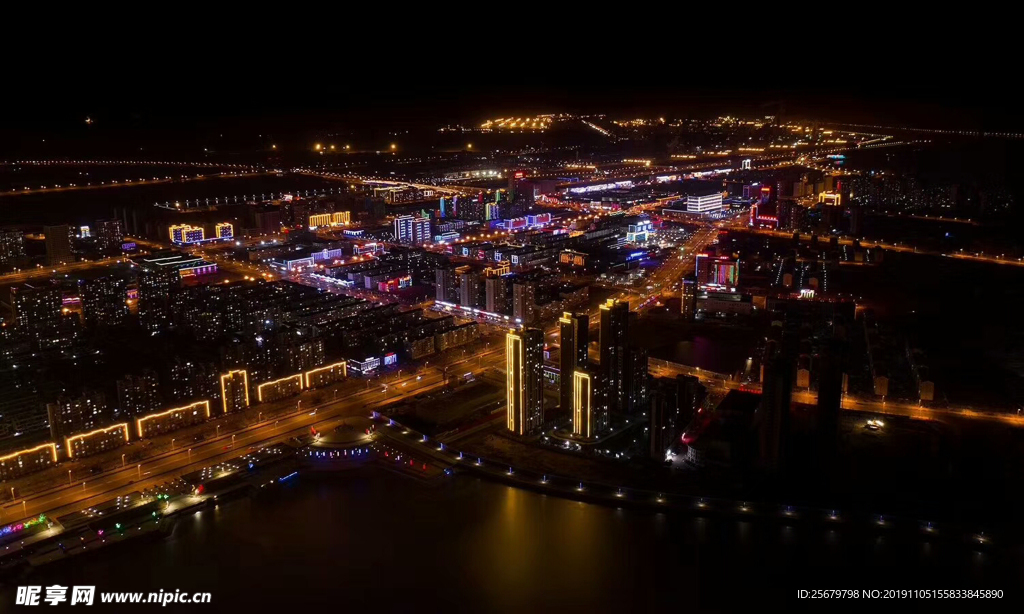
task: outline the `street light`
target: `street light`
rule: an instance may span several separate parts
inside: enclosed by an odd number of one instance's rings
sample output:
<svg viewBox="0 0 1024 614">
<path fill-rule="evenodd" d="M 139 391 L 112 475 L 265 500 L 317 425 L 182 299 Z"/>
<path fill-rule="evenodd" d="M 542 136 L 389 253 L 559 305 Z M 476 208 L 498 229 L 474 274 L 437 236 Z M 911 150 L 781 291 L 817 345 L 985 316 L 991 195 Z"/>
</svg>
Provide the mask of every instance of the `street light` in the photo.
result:
<svg viewBox="0 0 1024 614">
<path fill-rule="evenodd" d="M 124 452 L 122 455 L 122 464 L 123 468 L 126 467 L 126 455 Z"/>
<path fill-rule="evenodd" d="M 69 485 L 72 485 L 72 471 L 70 468 L 68 471 L 69 481 Z"/>
<path fill-rule="evenodd" d="M 192 450 L 190 447 L 187 451 L 188 455 L 188 462 L 191 463 L 191 454 Z"/>
<path fill-rule="evenodd" d="M 138 479 L 142 480 L 141 479 L 141 463 L 137 465 L 138 475 Z"/>
</svg>

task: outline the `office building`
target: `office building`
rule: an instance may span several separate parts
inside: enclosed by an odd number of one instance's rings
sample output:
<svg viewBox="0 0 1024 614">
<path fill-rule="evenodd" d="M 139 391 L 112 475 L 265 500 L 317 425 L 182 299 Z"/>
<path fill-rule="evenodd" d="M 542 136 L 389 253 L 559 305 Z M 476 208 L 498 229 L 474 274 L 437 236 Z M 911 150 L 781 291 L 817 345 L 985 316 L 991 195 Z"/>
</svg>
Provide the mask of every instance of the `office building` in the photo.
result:
<svg viewBox="0 0 1024 614">
<path fill-rule="evenodd" d="M 540 329 L 525 328 L 521 330 L 511 330 L 506 336 L 506 383 L 507 405 L 507 427 L 510 432 L 519 435 L 533 435 L 539 433 L 544 423 L 543 358 L 544 334 Z"/>
<path fill-rule="evenodd" d="M 626 354 L 628 334 L 629 310 L 628 302 L 610 299 L 600 306 L 600 331 L 599 335 L 600 369 L 602 383 L 608 396 L 608 406 L 611 411 L 622 411 L 625 403 L 625 386 L 623 374 L 626 366 Z"/>
<path fill-rule="evenodd" d="M 55 266 L 64 263 L 69 263 L 74 262 L 74 257 L 71 238 L 73 231 L 72 227 L 67 225 L 59 225 L 55 226 L 45 226 L 43 230 L 45 237 L 45 241 L 47 261 L 50 266 Z"/>
<path fill-rule="evenodd" d="M 587 369 L 589 362 L 588 352 L 589 336 L 589 315 L 566 312 L 559 320 L 560 334 L 560 362 L 559 366 L 560 378 L 560 408 L 563 413 L 568 412 L 573 406 L 573 381 L 571 375 L 578 369 Z"/>
<path fill-rule="evenodd" d="M 704 215 L 721 212 L 723 205 L 723 198 L 721 192 L 708 195 L 688 195 L 686 201 L 686 212 Z"/>
</svg>

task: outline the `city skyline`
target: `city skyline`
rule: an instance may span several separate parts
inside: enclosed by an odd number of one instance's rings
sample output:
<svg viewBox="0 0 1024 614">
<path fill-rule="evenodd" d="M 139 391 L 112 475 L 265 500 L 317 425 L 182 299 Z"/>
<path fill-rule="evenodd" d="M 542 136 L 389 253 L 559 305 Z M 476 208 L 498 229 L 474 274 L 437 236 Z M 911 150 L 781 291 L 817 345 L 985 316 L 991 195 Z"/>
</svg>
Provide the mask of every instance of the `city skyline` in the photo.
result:
<svg viewBox="0 0 1024 614">
<path fill-rule="evenodd" d="M 693 80 L 563 84 L 506 66 L 503 78 L 520 89 L 433 82 L 401 96 L 379 96 L 387 77 L 323 87 L 312 97 L 146 101 L 144 83 L 129 99 L 60 102 L 0 121 L 0 516 L 0 599 L 28 605 L 33 587 L 96 585 L 96 591 L 201 595 L 255 609 L 332 602 L 334 589 L 361 609 L 655 611 L 685 603 L 699 610 L 734 610 L 755 604 L 808 605 L 805 589 L 884 589 L 879 577 L 919 602 L 946 588 L 979 591 L 978 599 L 1002 598 L 1020 571 L 1016 483 L 1024 473 L 1024 376 L 1019 311 L 1024 305 L 1024 193 L 1014 171 L 1024 146 L 1009 105 L 904 82 L 892 90 L 874 90 L 851 75 L 787 88 Z M 623 590 L 621 578 L 644 578 Z"/>
</svg>

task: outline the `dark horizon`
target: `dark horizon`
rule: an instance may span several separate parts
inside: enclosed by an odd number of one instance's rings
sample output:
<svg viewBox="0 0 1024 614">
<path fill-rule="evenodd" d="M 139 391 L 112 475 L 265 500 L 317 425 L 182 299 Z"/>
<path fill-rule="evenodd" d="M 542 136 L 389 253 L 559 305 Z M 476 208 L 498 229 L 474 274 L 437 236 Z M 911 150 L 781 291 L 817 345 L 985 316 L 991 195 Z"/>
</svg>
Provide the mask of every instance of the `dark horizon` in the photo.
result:
<svg viewBox="0 0 1024 614">
<path fill-rule="evenodd" d="M 81 148 L 97 146 L 130 154 L 138 147 L 158 147 L 179 141 L 195 141 L 221 135 L 269 133 L 278 138 L 304 138 L 339 131 L 359 132 L 372 125 L 377 130 L 434 130 L 447 124 L 474 127 L 486 118 L 541 113 L 607 114 L 611 119 L 651 118 L 704 119 L 728 114 L 752 119 L 772 114 L 784 120 L 809 120 L 915 128 L 996 131 L 1019 131 L 1024 125 L 1024 114 L 1018 106 L 997 97 L 978 98 L 932 85 L 863 80 L 859 87 L 751 88 L 705 84 L 685 74 L 673 83 L 671 78 L 638 79 L 635 86 L 619 84 L 585 86 L 571 91 L 535 81 L 516 88 L 484 83 L 443 88 L 401 84 L 394 92 L 385 85 L 369 91 L 361 84 L 311 85 L 308 91 L 285 84 L 254 89 L 205 83 L 160 86 L 144 83 L 108 88 L 77 99 L 66 95 L 67 90 L 43 85 L 10 100 L 6 113 L 0 115 L 0 155 L 72 155 Z"/>
</svg>

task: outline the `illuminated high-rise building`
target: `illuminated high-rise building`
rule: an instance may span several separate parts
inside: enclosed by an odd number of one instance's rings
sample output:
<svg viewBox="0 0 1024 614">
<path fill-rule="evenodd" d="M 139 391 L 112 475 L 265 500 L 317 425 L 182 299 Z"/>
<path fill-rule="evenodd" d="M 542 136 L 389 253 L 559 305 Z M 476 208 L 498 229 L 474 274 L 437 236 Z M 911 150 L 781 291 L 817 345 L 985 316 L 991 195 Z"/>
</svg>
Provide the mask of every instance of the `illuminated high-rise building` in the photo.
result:
<svg viewBox="0 0 1024 614">
<path fill-rule="evenodd" d="M 51 334 L 59 327 L 62 314 L 62 292 L 60 286 L 54 283 L 26 284 L 11 287 L 11 303 L 14 313 L 14 320 L 20 333 L 24 336 L 35 339 Z"/>
<path fill-rule="evenodd" d="M 485 308 L 488 312 L 500 314 L 507 314 L 512 301 L 511 290 L 512 287 L 507 277 L 499 276 L 491 276 L 484 279 L 485 293 Z"/>
<path fill-rule="evenodd" d="M 85 281 L 82 285 L 82 298 L 83 314 L 87 325 L 109 327 L 121 325 L 127 322 L 129 315 L 129 309 L 126 302 L 128 286 L 127 280 L 118 277 L 107 276 Z"/>
<path fill-rule="evenodd" d="M 49 265 L 53 266 L 65 263 L 70 263 L 74 261 L 74 257 L 72 243 L 71 239 L 73 230 L 71 226 L 65 225 L 59 225 L 57 226 L 46 226 L 43 230 L 45 236 L 45 240 L 47 261 Z"/>
<path fill-rule="evenodd" d="M 624 353 L 624 367 L 622 374 L 623 395 L 620 402 L 619 410 L 629 415 L 638 416 L 646 412 L 649 393 L 649 382 L 648 359 L 647 351 L 641 347 L 634 345 L 628 345 Z"/>
<path fill-rule="evenodd" d="M 473 308 L 483 307 L 486 300 L 484 294 L 485 288 L 481 280 L 481 274 L 477 271 L 471 270 L 467 270 L 459 273 L 459 304 L 464 307 Z"/>
<path fill-rule="evenodd" d="M 733 288 L 738 287 L 740 261 L 728 256 L 715 256 L 705 253 L 695 255 L 695 269 L 697 283 L 699 287 L 713 286 Z"/>
<path fill-rule="evenodd" d="M 153 412 L 161 408 L 161 402 L 159 392 L 159 380 L 156 372 L 147 369 L 136 375 L 130 374 L 117 380 L 116 384 L 118 403 L 116 419 L 120 420 Z"/>
<path fill-rule="evenodd" d="M 205 238 L 204 228 L 187 224 L 180 224 L 178 225 L 173 225 L 169 227 L 169 235 L 172 242 L 181 244 L 184 243 L 202 242 Z"/>
<path fill-rule="evenodd" d="M 220 387 L 219 374 L 214 364 L 185 357 L 176 356 L 168 367 L 167 376 L 168 389 L 170 400 L 181 402 L 192 402 L 196 400 L 214 398 L 220 394 Z"/>
<path fill-rule="evenodd" d="M 112 219 L 98 221 L 98 245 L 103 252 L 107 254 L 120 253 L 125 235 L 124 225 L 121 219 Z"/>
<path fill-rule="evenodd" d="M 573 383 L 572 374 L 578 369 L 586 368 L 588 364 L 589 324 L 589 315 L 565 312 L 559 321 L 560 331 L 560 405 L 562 413 L 570 411 L 573 405 Z"/>
<path fill-rule="evenodd" d="M 249 384 L 247 371 L 243 369 L 236 369 L 220 375 L 222 408 L 224 413 L 229 413 L 242 410 L 249 406 L 250 402 L 249 395 Z"/>
<path fill-rule="evenodd" d="M 430 218 L 414 217 L 410 215 L 405 215 L 396 218 L 394 221 L 394 237 L 396 242 L 408 244 L 420 245 L 430 241 Z"/>
<path fill-rule="evenodd" d="M 689 278 L 682 279 L 681 304 L 681 312 L 684 320 L 690 322 L 694 321 L 696 313 L 697 283 L 695 279 Z"/>
<path fill-rule="evenodd" d="M 533 323 L 536 306 L 536 282 L 531 281 L 513 283 L 513 307 L 512 312 L 513 318 L 523 325 L 529 325 Z"/>
<path fill-rule="evenodd" d="M 0 265 L 15 262 L 25 256 L 23 231 L 16 229 L 0 229 Z"/>
<path fill-rule="evenodd" d="M 538 329 L 526 328 L 521 330 L 511 330 L 506 336 L 506 382 L 507 404 L 507 429 L 513 433 L 520 435 L 533 435 L 541 430 L 544 420 L 543 371 L 543 358 L 544 332 Z"/>
<path fill-rule="evenodd" d="M 723 207 L 723 198 L 721 193 L 714 193 L 709 195 L 688 195 L 686 201 L 686 211 L 692 213 L 697 213 L 703 215 L 720 212 Z"/>
<path fill-rule="evenodd" d="M 578 369 L 573 372 L 572 379 L 572 393 L 573 397 L 571 419 L 573 436 L 590 439 L 599 436 L 608 430 L 610 422 L 608 409 L 605 397 L 601 392 L 601 386 L 598 381 L 600 375 L 588 369 Z"/>
<path fill-rule="evenodd" d="M 599 339 L 600 361 L 600 369 L 602 383 L 608 396 L 608 405 L 611 411 L 622 411 L 625 400 L 624 372 L 626 364 L 626 354 L 628 334 L 629 312 L 628 302 L 610 299 L 600 306 L 600 335 Z"/>
<path fill-rule="evenodd" d="M 105 396 L 101 391 L 93 390 L 84 390 L 80 396 L 74 397 L 64 394 L 59 395 L 55 402 L 47 404 L 48 414 L 52 440 L 59 441 L 65 437 L 92 430 L 106 424 L 110 418 Z"/>
<path fill-rule="evenodd" d="M 170 301 L 172 292 L 179 287 L 181 277 L 177 270 L 153 270 L 143 269 L 140 273 L 138 279 L 138 314 L 140 325 L 148 331 L 161 331 L 170 325 Z"/>
<path fill-rule="evenodd" d="M 460 290 L 458 274 L 456 272 L 456 268 L 452 266 L 443 266 L 435 269 L 435 300 L 452 303 L 458 303 L 460 298 Z"/>
</svg>

